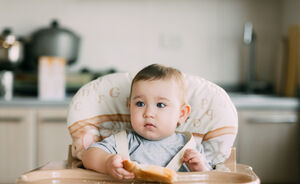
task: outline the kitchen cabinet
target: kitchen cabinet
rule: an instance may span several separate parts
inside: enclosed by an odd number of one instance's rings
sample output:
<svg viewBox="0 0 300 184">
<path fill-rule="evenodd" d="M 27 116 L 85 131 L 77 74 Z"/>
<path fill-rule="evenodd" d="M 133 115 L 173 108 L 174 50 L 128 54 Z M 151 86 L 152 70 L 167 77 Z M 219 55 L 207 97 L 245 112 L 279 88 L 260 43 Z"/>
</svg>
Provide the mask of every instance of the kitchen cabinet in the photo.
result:
<svg viewBox="0 0 300 184">
<path fill-rule="evenodd" d="M 0 183 L 14 183 L 17 177 L 21 174 L 36 167 L 35 161 L 36 155 L 35 148 L 36 150 L 35 137 L 36 134 L 35 129 L 35 113 L 32 109 L 12 108 L 8 108 L 2 109 L 1 107 L 0 112 Z"/>
<path fill-rule="evenodd" d="M 264 110 L 255 109 L 251 110 L 239 110 L 239 131 L 236 144 L 237 148 L 237 159 L 238 163 L 246 164 L 252 166 L 255 172 L 260 178 L 262 183 L 297 183 L 299 180 L 299 155 L 299 133 L 297 116 L 298 114 L 296 110 Z"/>
<path fill-rule="evenodd" d="M 45 108 L 37 110 L 37 114 L 38 140 L 37 138 L 38 144 L 38 159 L 37 161 L 39 166 L 45 164 L 50 161 L 54 161 L 65 160 L 67 159 L 68 149 L 68 145 L 71 144 L 71 137 L 69 134 L 67 126 L 67 108 Z"/>
<path fill-rule="evenodd" d="M 0 112 L 0 183 L 15 183 L 16 179 L 23 173 L 43 165 L 51 161 L 67 160 L 68 146 L 71 142 L 71 138 L 68 132 L 66 120 L 67 114 L 67 106 L 58 106 L 53 105 L 50 107 L 23 107 L 19 108 L 15 107 L 1 107 Z"/>
</svg>

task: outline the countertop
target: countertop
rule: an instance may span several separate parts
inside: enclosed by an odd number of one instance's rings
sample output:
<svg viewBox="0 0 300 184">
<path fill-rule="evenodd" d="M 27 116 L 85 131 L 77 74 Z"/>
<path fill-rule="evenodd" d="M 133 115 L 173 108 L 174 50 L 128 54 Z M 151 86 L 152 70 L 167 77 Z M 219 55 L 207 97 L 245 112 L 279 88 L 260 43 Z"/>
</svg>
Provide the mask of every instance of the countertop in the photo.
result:
<svg viewBox="0 0 300 184">
<path fill-rule="evenodd" d="M 53 106 L 57 107 L 59 106 L 64 107 L 68 107 L 69 104 L 72 98 L 73 97 L 68 97 L 63 100 L 41 100 L 35 97 L 14 97 L 14 98 L 10 100 L 6 100 L 0 99 L 0 107 L 39 107 L 44 106 L 48 107 L 49 106 Z"/>
<path fill-rule="evenodd" d="M 297 98 L 283 97 L 268 95 L 247 94 L 237 93 L 228 93 L 231 99 L 238 110 L 243 109 L 284 109 L 291 110 L 299 108 L 299 101 Z M 0 107 L 26 107 L 55 106 L 68 107 L 72 97 L 68 97 L 63 100 L 51 101 L 40 100 L 40 99 L 33 97 L 16 97 L 9 101 L 0 100 Z"/>
<path fill-rule="evenodd" d="M 282 97 L 271 95 L 248 94 L 238 93 L 229 93 L 229 95 L 236 108 L 240 110 L 241 109 L 279 109 L 294 110 L 298 109 L 300 103 L 299 102 L 300 99 L 293 97 Z"/>
</svg>

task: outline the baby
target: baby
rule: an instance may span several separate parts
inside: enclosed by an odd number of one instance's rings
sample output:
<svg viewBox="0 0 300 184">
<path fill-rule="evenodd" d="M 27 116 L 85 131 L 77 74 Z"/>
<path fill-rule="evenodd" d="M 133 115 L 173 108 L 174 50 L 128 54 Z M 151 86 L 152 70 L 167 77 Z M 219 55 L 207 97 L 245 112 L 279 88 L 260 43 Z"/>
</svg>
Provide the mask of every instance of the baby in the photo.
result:
<svg viewBox="0 0 300 184">
<path fill-rule="evenodd" d="M 186 92 L 184 79 L 181 72 L 176 69 L 156 64 L 152 64 L 141 70 L 134 78 L 131 85 L 130 97 L 128 105 L 130 109 L 132 130 L 127 130 L 128 149 L 129 155 L 131 160 L 143 164 L 159 165 L 165 167 L 181 148 L 186 144 L 187 140 L 186 136 L 181 133 L 175 132 L 176 128 L 186 120 L 191 110 L 190 106 L 186 103 Z M 128 158 L 118 153 L 116 148 L 115 137 L 113 135 L 100 142 L 92 144 L 89 149 L 84 152 L 82 160 L 85 168 L 91 169 L 101 173 L 106 173 L 118 179 L 133 179 L 134 175 L 123 168 L 122 162 Z M 200 143 L 196 149 L 189 149 L 185 150 L 182 160 L 184 164 L 178 171 L 205 171 L 210 170 L 210 166 L 207 162 L 204 155 L 203 149 Z"/>
</svg>

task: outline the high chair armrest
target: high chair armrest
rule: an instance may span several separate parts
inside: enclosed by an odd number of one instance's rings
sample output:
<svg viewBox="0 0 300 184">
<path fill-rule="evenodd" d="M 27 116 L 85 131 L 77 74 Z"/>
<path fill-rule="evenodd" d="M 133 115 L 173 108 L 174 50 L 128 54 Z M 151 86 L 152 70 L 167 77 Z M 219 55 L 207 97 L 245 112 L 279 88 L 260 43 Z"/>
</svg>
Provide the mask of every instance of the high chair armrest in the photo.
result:
<svg viewBox="0 0 300 184">
<path fill-rule="evenodd" d="M 220 164 L 216 165 L 216 170 L 221 171 L 226 171 L 235 172 L 237 171 L 236 154 L 236 148 L 234 147 L 232 147 L 230 156 L 229 157 L 225 162 Z"/>
<path fill-rule="evenodd" d="M 224 163 L 225 165 L 236 164 L 236 148 L 234 147 L 231 148 L 231 153 L 229 157 Z"/>
<path fill-rule="evenodd" d="M 73 157 L 72 154 L 72 146 L 70 143 L 68 150 L 67 166 L 68 169 L 77 168 L 83 167 L 83 165 L 82 161 L 78 159 Z"/>
</svg>

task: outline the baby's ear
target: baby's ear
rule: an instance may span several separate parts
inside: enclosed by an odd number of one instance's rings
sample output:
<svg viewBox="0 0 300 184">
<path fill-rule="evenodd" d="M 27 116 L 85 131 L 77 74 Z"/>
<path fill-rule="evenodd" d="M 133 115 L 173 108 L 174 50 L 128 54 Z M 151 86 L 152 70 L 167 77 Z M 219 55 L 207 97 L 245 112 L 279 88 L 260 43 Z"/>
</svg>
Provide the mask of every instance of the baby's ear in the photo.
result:
<svg viewBox="0 0 300 184">
<path fill-rule="evenodd" d="M 179 120 L 180 124 L 184 122 L 185 122 L 189 115 L 191 111 L 191 106 L 189 104 L 185 104 L 181 107 L 180 114 L 180 118 Z"/>
<path fill-rule="evenodd" d="M 127 106 L 130 110 L 130 99 L 131 98 L 127 97 Z"/>
</svg>

